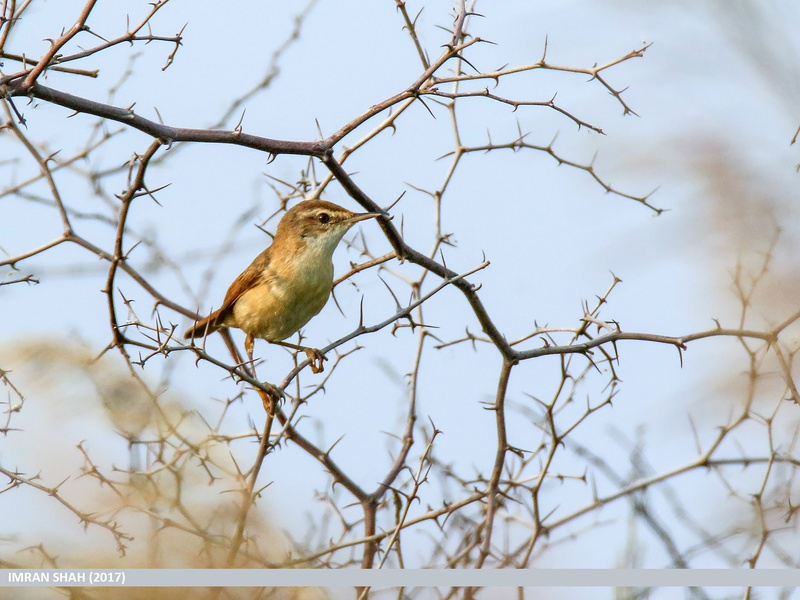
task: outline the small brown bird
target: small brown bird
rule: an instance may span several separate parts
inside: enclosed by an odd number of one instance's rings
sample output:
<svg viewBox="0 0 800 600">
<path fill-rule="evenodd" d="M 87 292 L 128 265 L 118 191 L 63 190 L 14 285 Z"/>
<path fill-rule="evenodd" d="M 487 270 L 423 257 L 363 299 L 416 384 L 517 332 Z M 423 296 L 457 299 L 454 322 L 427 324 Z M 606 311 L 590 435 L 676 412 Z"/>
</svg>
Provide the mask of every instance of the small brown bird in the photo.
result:
<svg viewBox="0 0 800 600">
<path fill-rule="evenodd" d="M 380 216 L 380 213 L 355 213 L 330 202 L 319 200 L 302 201 L 286 212 L 279 223 L 273 241 L 230 286 L 221 307 L 185 331 L 185 339 L 201 337 L 225 327 L 237 327 L 246 333 L 245 348 L 252 362 L 254 338 L 264 339 L 269 342 L 304 351 L 310 359 L 313 373 L 321 372 L 323 356 L 318 350 L 282 342 L 301 328 L 325 306 L 332 289 L 334 270 L 332 259 L 333 252 L 347 231 L 357 222 Z"/>
</svg>

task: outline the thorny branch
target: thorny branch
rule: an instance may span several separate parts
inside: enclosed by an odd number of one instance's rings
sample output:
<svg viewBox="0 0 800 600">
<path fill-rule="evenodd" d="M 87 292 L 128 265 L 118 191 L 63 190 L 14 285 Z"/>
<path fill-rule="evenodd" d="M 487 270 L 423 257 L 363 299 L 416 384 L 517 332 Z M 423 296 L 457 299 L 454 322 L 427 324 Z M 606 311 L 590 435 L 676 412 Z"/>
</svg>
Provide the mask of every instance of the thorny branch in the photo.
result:
<svg viewBox="0 0 800 600">
<path fill-rule="evenodd" d="M 739 323 L 677 335 L 623 330 L 620 323 L 601 316 L 618 278 L 590 309 L 587 303 L 575 327 L 536 326 L 511 341 L 489 312 L 470 276 L 489 266 L 488 260 L 461 274 L 447 266 L 442 249 L 452 242 L 442 223 L 442 204 L 465 155 L 506 150 L 535 152 L 590 175 L 604 191 L 634 201 L 660 214 L 649 195 L 639 196 L 614 188 L 589 164 L 570 160 L 550 144 L 533 144 L 521 129 L 515 139 L 472 146 L 463 142 L 461 103 L 490 102 L 521 110 L 546 107 L 588 131 L 602 133 L 602 128 L 549 99 L 513 98 L 475 87 L 545 70 L 585 75 L 608 91 L 626 114 L 636 114 L 609 78 L 612 67 L 645 55 L 648 44 L 598 66 L 573 68 L 549 61 L 546 47 L 539 61 L 480 73 L 469 60 L 486 41 L 470 33 L 475 8 L 459 1 L 441 53 L 431 58 L 404 1 L 394 2 L 422 71 L 410 84 L 366 109 L 325 138 L 313 141 L 281 140 L 245 132 L 242 122 L 231 130 L 174 127 L 125 109 L 40 84 L 49 71 L 96 77 L 97 71 L 67 66 L 124 43 L 165 42 L 176 46 L 165 66 L 171 65 L 184 37 L 150 34 L 151 21 L 168 0 L 153 3 L 141 22 L 107 41 L 88 28 L 96 0 L 88 0 L 75 20 L 37 61 L 4 49 L 23 9 L 12 0 L 2 3 L 0 57 L 23 64 L 18 72 L 0 75 L 0 94 L 5 101 L 4 132 L 10 133 L 38 169 L 38 175 L 0 190 L 0 197 L 21 197 L 37 183 L 47 187 L 47 202 L 57 212 L 62 230 L 54 238 L 0 260 L 11 269 L 31 258 L 57 251 L 66 241 L 101 259 L 107 268 L 104 290 L 112 339 L 106 350 L 117 347 L 145 395 L 144 411 L 153 410 L 151 429 L 124 433 L 132 451 L 143 448 L 148 465 L 105 472 L 83 446 L 84 473 L 122 499 L 147 492 L 150 500 L 128 507 L 157 523 L 159 530 L 175 530 L 200 542 L 212 565 L 406 567 L 404 532 L 414 528 L 436 536 L 429 563 L 455 567 L 529 567 L 547 550 L 569 538 L 585 517 L 626 499 L 682 568 L 693 563 L 667 528 L 661 527 L 646 499 L 679 477 L 711 472 L 738 498 L 748 494 L 728 480 L 730 470 L 760 471 L 749 505 L 759 519 L 746 563 L 754 569 L 769 550 L 779 557 L 779 528 L 770 523 L 780 506 L 787 521 L 796 522 L 791 486 L 800 465 L 792 453 L 800 432 L 787 448 L 777 441 L 776 425 L 790 401 L 800 404 L 793 375 L 796 346 L 788 339 L 800 317 L 800 310 L 769 327 L 749 327 L 753 291 L 767 275 L 771 249 L 749 289 L 738 276 L 735 281 L 743 309 Z M 363 208 L 385 215 L 377 221 L 392 251 L 372 254 L 365 239 L 350 242 L 365 258 L 334 283 L 338 285 L 360 272 L 389 273 L 410 290 L 412 298 L 402 304 L 387 283 L 397 308 L 367 326 L 362 317 L 357 328 L 320 349 L 334 358 L 327 376 L 309 387 L 300 384 L 309 361 L 298 359 L 281 380 L 271 383 L 256 376 L 257 365 L 244 364 L 233 346 L 231 365 L 202 344 L 182 344 L 162 310 L 195 319 L 200 315 L 155 287 L 131 254 L 142 236 L 135 235 L 129 221 L 143 200 L 158 202 L 160 189 L 146 185 L 149 166 L 167 159 L 161 148 L 181 143 L 232 144 L 274 156 L 307 155 L 310 164 L 297 184 L 277 183 L 290 191 L 277 194 L 282 209 L 293 199 L 319 197 L 334 180 Z M 689 345 L 711 338 L 736 338 L 749 360 L 747 397 L 712 438 L 697 442 L 696 458 L 660 472 L 642 470 L 628 480 L 575 440 L 577 432 L 610 406 L 619 389 L 618 362 L 623 343 L 637 341 L 674 347 L 681 362 Z M 360 479 L 347 456 L 334 456 L 335 446 L 314 439 L 301 408 L 335 383 L 340 368 L 373 335 L 408 327 L 417 337 L 405 392 L 405 416 L 387 465 L 379 479 Z M 113 228 L 113 248 L 78 233 L 83 216 L 59 188 L 59 176 L 112 139 L 110 132 L 67 159 L 45 151 L 26 134 L 14 98 L 36 99 L 146 133 L 153 139 L 146 151 L 129 160 L 127 188 L 114 199 L 114 217 L 93 219 Z M 434 203 L 435 240 L 426 253 L 407 243 L 400 219 L 390 220 L 394 206 L 385 206 L 343 167 L 350 156 L 401 125 L 409 108 L 421 104 L 430 112 L 445 110 L 454 130 L 449 165 L 438 189 L 422 190 Z M 484 408 L 493 417 L 492 438 L 492 465 L 464 476 L 465 466 L 441 463 L 437 455 L 439 428 L 419 418 L 424 354 L 465 344 L 491 347 L 499 369 L 494 397 Z M 314 459 L 343 497 L 322 493 L 334 524 L 319 522 L 319 540 L 277 557 L 259 546 L 257 519 L 266 467 L 284 442 Z M 229 377 L 239 392 L 224 400 L 217 423 L 198 411 L 171 411 L 133 367 L 188 354 Z M 432 298 L 450 287 L 458 291 L 483 333 L 442 340 L 426 321 Z M 236 491 L 232 518 L 218 529 L 193 512 L 184 492 L 188 472 L 204 474 L 210 484 Z M 86 524 L 108 530 L 122 553 L 133 539 L 113 517 L 99 517 L 76 506 L 60 489 L 0 466 L 10 483 L 0 494 L 26 487 L 54 498 Z M 546 356 L 557 357 L 556 384 L 548 398 L 538 392 L 520 403 L 514 376 L 518 367 Z M 252 422 L 245 433 L 227 433 L 223 424 L 228 412 L 254 389 L 265 407 L 264 424 Z M 299 17 L 261 82 L 234 102 L 220 124 L 278 76 L 276 62 L 298 37 L 313 0 Z M 768 442 L 764 455 L 724 454 L 739 432 L 757 422 Z M 768 364 L 783 387 L 765 411 L 757 401 L 756 384 Z M 13 435 L 12 416 L 20 412 L 25 398 L 1 369 L 0 380 L 9 391 L 3 435 Z M 151 297 L 155 307 L 149 319 L 136 314 L 130 282 Z M 696 527 L 700 547 L 709 552 L 723 554 L 709 534 Z M 104 41 L 89 49 L 67 50 L 89 32 Z M 549 489 L 556 482 L 574 493 L 567 507 Z M 247 440 L 249 466 L 240 465 L 233 444 Z M 601 395 L 582 395 L 595 377 L 604 381 Z M 1 285 L 40 282 L 31 274 L 0 281 Z M 574 472 L 567 457 L 580 457 L 588 471 Z M 428 440 L 416 458 L 412 451 L 420 431 Z M 529 427 L 521 437 L 514 421 L 521 413 Z M 613 490 L 597 491 L 599 478 L 612 482 Z M 453 494 L 437 498 L 436 485 Z M 788 472 L 790 485 L 776 483 Z M 319 179 L 314 169 L 328 169 Z M 788 552 L 783 562 L 795 566 Z"/>
</svg>

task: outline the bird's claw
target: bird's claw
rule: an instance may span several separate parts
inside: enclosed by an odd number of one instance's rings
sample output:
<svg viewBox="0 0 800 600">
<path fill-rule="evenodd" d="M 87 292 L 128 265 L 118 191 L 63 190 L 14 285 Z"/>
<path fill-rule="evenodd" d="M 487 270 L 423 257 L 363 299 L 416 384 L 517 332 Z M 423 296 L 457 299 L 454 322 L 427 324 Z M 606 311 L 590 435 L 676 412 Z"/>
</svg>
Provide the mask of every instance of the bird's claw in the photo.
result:
<svg viewBox="0 0 800 600">
<path fill-rule="evenodd" d="M 267 384 L 268 392 L 265 392 L 257 388 L 257 391 L 262 400 L 263 405 L 267 414 L 270 416 L 274 416 L 275 412 L 275 407 L 279 406 L 284 396 L 283 390 Z"/>
<path fill-rule="evenodd" d="M 323 361 L 327 360 L 327 358 L 320 350 L 312 348 L 304 348 L 304 350 L 310 363 L 311 368 L 313 373 L 316 374 L 320 373 L 324 371 Z"/>
</svg>

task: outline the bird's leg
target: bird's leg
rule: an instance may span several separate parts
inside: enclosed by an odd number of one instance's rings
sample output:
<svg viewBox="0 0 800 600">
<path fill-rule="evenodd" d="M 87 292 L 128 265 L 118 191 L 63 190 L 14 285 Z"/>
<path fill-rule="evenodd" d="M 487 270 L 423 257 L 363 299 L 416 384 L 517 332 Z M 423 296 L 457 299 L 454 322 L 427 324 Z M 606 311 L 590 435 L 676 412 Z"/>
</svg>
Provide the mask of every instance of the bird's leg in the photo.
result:
<svg viewBox="0 0 800 600">
<path fill-rule="evenodd" d="M 257 388 L 256 390 L 261 398 L 265 410 L 270 417 L 275 416 L 275 406 L 281 399 L 280 392 L 274 388 L 272 393 L 266 393 Z M 254 349 L 254 340 L 253 336 L 248 334 L 245 340 L 245 349 L 247 353 L 253 377 L 257 379 L 253 355 Z"/>
<path fill-rule="evenodd" d="M 255 375 L 255 366 L 253 357 L 254 345 L 254 337 L 248 333 L 245 340 L 245 349 L 248 356 L 249 362 Z"/>
<path fill-rule="evenodd" d="M 315 374 L 323 372 L 324 368 L 323 365 L 323 361 L 328 359 L 321 351 L 317 349 L 298 345 L 283 341 L 274 341 L 269 343 L 271 343 L 279 345 L 299 351 L 303 351 L 308 357 L 312 371 Z"/>
</svg>

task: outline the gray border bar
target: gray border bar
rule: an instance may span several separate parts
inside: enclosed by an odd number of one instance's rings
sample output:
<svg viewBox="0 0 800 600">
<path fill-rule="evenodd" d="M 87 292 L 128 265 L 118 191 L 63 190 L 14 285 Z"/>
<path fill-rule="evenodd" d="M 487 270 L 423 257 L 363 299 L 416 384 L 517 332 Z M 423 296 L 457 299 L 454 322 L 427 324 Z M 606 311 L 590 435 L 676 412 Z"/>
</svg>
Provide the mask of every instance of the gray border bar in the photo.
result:
<svg viewBox="0 0 800 600">
<path fill-rule="evenodd" d="M 596 569 L 497 569 L 463 570 L 442 569 L 374 570 L 344 569 L 339 570 L 317 569 L 10 569 L 0 569 L 0 587 L 104 587 L 113 586 L 136 587 L 339 587 L 365 586 L 384 588 L 402 586 L 450 587 L 463 586 L 498 587 L 578 586 L 659 587 L 745 587 L 800 587 L 800 570 L 784 569 L 622 569 L 618 570 Z"/>
</svg>

